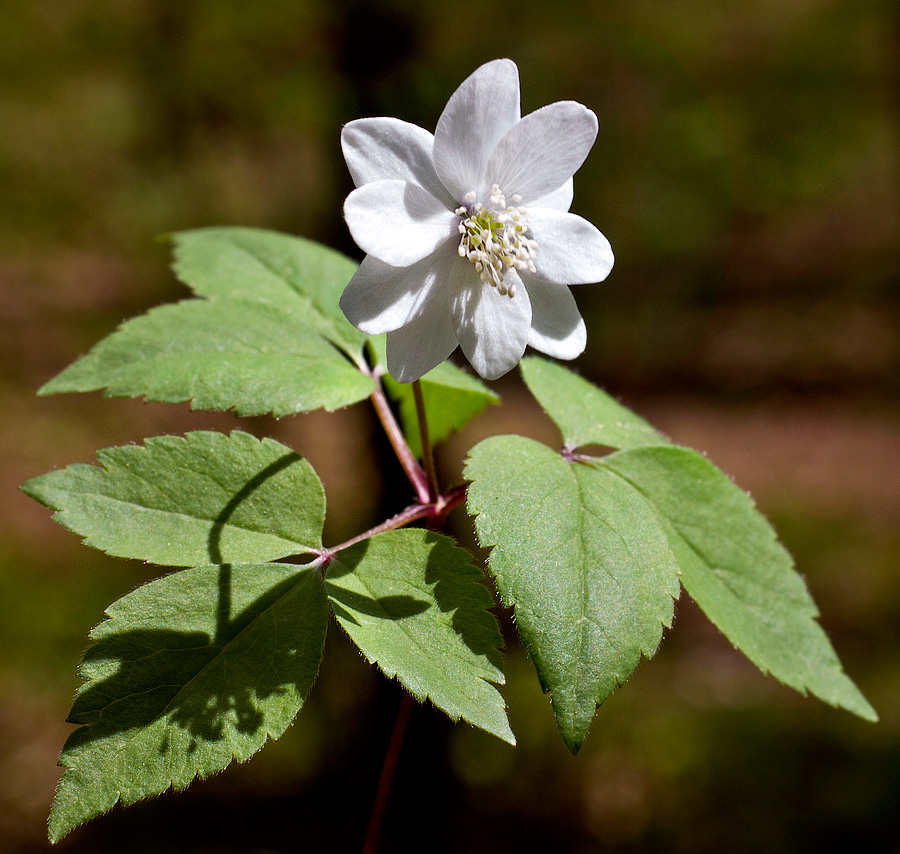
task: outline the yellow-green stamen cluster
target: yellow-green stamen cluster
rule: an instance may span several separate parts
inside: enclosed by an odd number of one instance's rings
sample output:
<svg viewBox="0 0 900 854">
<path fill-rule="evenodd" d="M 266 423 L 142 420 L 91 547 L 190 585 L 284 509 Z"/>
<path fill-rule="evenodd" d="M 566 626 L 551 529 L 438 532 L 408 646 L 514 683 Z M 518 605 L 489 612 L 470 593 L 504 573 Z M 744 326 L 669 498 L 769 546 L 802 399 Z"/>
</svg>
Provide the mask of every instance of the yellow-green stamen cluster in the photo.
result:
<svg viewBox="0 0 900 854">
<path fill-rule="evenodd" d="M 526 209 L 518 206 L 522 199 L 517 194 L 511 197 L 512 204 L 507 205 L 505 196 L 496 183 L 491 189 L 488 207 L 477 201 L 475 192 L 469 192 L 465 198 L 466 204 L 456 209 L 456 214 L 465 217 L 458 226 L 461 239 L 458 250 L 459 255 L 473 263 L 483 282 L 497 288 L 498 292 L 511 298 L 515 295 L 515 282 L 505 280 L 505 274 L 511 270 L 536 272 L 533 258 L 539 244 L 527 237 Z"/>
</svg>

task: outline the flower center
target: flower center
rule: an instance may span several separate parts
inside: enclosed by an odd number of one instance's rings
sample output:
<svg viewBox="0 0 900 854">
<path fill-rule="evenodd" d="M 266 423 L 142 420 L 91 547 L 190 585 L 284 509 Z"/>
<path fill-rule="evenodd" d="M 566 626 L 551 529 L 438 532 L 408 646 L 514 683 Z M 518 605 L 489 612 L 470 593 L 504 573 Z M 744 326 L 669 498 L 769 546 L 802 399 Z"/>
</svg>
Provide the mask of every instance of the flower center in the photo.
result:
<svg viewBox="0 0 900 854">
<path fill-rule="evenodd" d="M 533 258 L 539 245 L 527 236 L 527 221 L 525 208 L 518 206 L 522 199 L 517 194 L 511 197 L 512 204 L 507 205 L 505 196 L 495 183 L 491 189 L 488 207 L 477 201 L 475 192 L 469 192 L 465 198 L 465 203 L 454 212 L 464 218 L 458 227 L 461 238 L 458 250 L 459 255 L 473 263 L 483 282 L 497 288 L 498 292 L 511 298 L 515 295 L 515 282 L 505 282 L 505 274 L 510 270 L 537 272 Z"/>
</svg>

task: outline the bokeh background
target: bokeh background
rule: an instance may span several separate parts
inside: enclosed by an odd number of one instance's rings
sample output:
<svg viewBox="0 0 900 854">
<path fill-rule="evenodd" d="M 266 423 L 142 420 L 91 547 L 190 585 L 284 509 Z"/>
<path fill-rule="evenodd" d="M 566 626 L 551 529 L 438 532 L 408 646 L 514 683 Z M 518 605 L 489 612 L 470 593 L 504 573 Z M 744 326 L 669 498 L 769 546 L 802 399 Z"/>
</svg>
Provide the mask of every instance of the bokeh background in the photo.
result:
<svg viewBox="0 0 900 854">
<path fill-rule="evenodd" d="M 900 342 L 900 11 L 890 0 L 735 0 L 518 2 L 302 0 L 3 0 L 0 49 L 0 852 L 45 852 L 45 825 L 84 638 L 107 604 L 159 571 L 90 551 L 15 489 L 25 479 L 66 464 L 92 461 L 97 448 L 198 428 L 245 429 L 289 442 L 314 462 L 327 487 L 330 513 L 325 542 L 335 543 L 405 506 L 404 482 L 365 404 L 334 414 L 316 413 L 276 422 L 89 395 L 37 399 L 33 391 L 126 318 L 187 293 L 168 272 L 167 249 L 153 238 L 168 231 L 215 224 L 253 225 L 306 235 L 359 257 L 341 221 L 341 201 L 351 187 L 337 144 L 342 123 L 364 115 L 395 115 L 433 129 L 447 96 L 478 64 L 503 55 L 519 63 L 525 112 L 555 100 L 575 98 L 598 112 L 601 136 L 577 179 L 574 208 L 611 238 L 618 264 L 606 284 L 576 290 L 590 329 L 588 349 L 576 366 L 679 441 L 703 449 L 757 499 L 795 555 L 844 664 L 883 717 L 873 726 L 794 694 L 756 672 L 683 597 L 661 650 L 599 712 L 580 757 L 568 756 L 526 657 L 509 635 L 507 701 L 520 744 L 514 750 L 467 726 L 454 727 L 430 708 L 415 708 L 384 830 L 386 851 L 740 852 L 900 851 Z M 358 850 L 400 693 L 333 632 L 319 683 L 291 731 L 251 761 L 174 795 L 110 814 L 73 833 L 55 850 L 69 852 L 273 852 Z M 458 478 L 464 452 L 481 436 L 518 429 L 556 443 L 551 426 L 511 376 L 497 385 L 505 400 L 441 450 L 445 481 Z"/>
</svg>

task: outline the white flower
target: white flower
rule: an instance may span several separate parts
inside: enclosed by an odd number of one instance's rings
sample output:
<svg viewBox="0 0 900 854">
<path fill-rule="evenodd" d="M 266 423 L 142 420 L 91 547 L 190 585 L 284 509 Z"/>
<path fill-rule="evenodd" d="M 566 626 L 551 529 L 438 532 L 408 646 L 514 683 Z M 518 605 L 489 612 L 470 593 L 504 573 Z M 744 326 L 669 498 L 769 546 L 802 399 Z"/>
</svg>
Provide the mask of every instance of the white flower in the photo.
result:
<svg viewBox="0 0 900 854">
<path fill-rule="evenodd" d="M 609 242 L 591 223 L 568 212 L 573 196 L 572 174 L 582 165 L 597 135 L 596 114 L 576 102 L 556 102 L 521 118 L 517 67 L 511 60 L 496 60 L 479 67 L 451 96 L 433 134 L 395 118 L 369 118 L 351 122 L 342 129 L 342 149 L 356 188 L 348 197 L 343 210 L 353 239 L 368 254 L 340 298 L 343 312 L 356 327 L 369 334 L 387 333 L 387 369 L 397 381 L 412 382 L 447 358 L 459 343 L 474 369 L 486 379 L 496 379 L 518 364 L 528 344 L 558 359 L 573 359 L 585 349 L 586 329 L 568 285 L 602 281 L 614 264 Z"/>
</svg>

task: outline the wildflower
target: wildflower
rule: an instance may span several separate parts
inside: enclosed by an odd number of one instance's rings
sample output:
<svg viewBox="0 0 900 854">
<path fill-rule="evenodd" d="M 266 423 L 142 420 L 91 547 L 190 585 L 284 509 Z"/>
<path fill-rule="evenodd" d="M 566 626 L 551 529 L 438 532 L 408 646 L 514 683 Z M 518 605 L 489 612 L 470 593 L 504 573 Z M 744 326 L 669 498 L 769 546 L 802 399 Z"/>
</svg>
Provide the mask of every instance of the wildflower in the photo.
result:
<svg viewBox="0 0 900 854">
<path fill-rule="evenodd" d="M 568 212 L 573 196 L 572 174 L 582 165 L 597 135 L 596 114 L 574 101 L 557 102 L 520 118 L 518 69 L 511 60 L 496 60 L 479 67 L 451 96 L 433 134 L 396 118 L 369 118 L 350 122 L 342 131 L 342 149 L 356 188 L 345 201 L 344 212 L 353 239 L 368 254 L 342 294 L 340 305 L 351 323 L 368 334 L 387 333 L 387 369 L 397 381 L 412 382 L 447 358 L 459 344 L 474 369 L 485 379 L 496 379 L 517 365 L 528 345 L 559 359 L 573 359 L 585 349 L 586 329 L 568 285 L 602 281 L 614 264 L 609 242 L 590 222 Z"/>
</svg>

